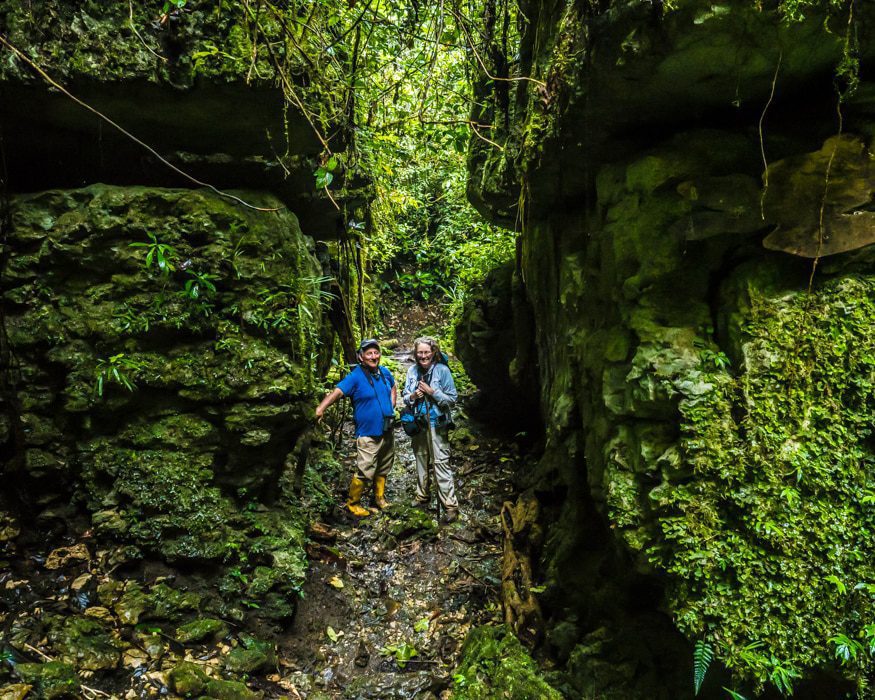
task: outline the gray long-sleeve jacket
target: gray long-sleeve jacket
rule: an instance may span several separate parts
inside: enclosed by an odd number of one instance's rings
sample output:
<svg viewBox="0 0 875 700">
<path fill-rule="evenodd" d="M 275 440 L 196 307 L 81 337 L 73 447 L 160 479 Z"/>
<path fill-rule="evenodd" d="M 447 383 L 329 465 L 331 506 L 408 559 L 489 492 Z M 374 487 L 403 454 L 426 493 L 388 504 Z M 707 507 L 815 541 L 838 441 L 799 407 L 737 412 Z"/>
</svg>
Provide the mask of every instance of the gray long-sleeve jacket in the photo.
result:
<svg viewBox="0 0 875 700">
<path fill-rule="evenodd" d="M 442 363 L 434 363 L 427 373 L 421 374 L 418 365 L 411 366 L 408 370 L 403 391 L 403 399 L 406 405 L 413 408 L 416 401 L 414 394 L 417 389 L 421 377 L 434 389 L 433 401 L 426 399 L 429 407 L 429 412 L 432 423 L 434 423 L 438 415 L 450 413 L 458 398 L 457 391 L 449 367 Z"/>
</svg>

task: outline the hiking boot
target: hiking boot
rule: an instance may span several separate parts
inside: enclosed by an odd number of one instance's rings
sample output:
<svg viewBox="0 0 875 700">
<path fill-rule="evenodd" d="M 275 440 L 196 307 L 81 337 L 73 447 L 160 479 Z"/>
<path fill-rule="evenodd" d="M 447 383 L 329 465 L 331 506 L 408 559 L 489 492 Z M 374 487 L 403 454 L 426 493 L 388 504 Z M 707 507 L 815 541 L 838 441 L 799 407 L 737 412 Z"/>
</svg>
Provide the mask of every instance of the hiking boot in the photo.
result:
<svg viewBox="0 0 875 700">
<path fill-rule="evenodd" d="M 452 524 L 453 522 L 457 521 L 459 517 L 459 513 L 458 509 L 453 509 L 449 510 L 446 510 L 444 515 L 441 519 L 441 524 L 446 525 Z"/>
<path fill-rule="evenodd" d="M 353 477 L 350 483 L 349 492 L 349 496 L 346 505 L 347 509 L 354 515 L 358 517 L 365 517 L 372 514 L 360 505 L 361 498 L 365 485 L 363 481 L 357 477 Z"/>
<path fill-rule="evenodd" d="M 389 505 L 385 498 L 386 476 L 379 476 L 375 478 L 374 487 L 374 497 L 375 505 L 381 510 L 387 508 Z"/>
<path fill-rule="evenodd" d="M 415 508 L 420 509 L 427 509 L 429 505 L 429 501 L 426 499 L 421 499 L 417 497 L 413 501 L 411 505 Z"/>
</svg>

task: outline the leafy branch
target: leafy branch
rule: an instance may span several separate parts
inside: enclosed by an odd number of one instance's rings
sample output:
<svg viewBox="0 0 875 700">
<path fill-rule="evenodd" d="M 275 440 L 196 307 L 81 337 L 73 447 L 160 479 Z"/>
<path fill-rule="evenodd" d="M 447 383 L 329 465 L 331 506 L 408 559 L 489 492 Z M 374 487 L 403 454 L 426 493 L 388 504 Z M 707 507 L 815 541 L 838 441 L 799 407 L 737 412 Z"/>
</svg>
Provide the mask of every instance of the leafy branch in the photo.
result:
<svg viewBox="0 0 875 700">
<path fill-rule="evenodd" d="M 125 387 L 128 391 L 133 392 L 136 386 L 129 373 L 142 370 L 146 365 L 142 362 L 130 358 L 124 353 L 120 353 L 106 358 L 99 359 L 96 367 L 94 391 L 99 398 L 103 398 L 105 384 L 115 383 Z"/>
</svg>

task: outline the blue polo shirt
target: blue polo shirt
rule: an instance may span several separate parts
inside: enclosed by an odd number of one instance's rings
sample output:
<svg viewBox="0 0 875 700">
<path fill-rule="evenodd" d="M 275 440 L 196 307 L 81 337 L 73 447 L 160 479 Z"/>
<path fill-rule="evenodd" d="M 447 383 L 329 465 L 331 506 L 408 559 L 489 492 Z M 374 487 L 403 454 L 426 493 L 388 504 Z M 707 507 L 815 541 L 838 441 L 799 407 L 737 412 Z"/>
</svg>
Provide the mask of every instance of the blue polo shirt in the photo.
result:
<svg viewBox="0 0 875 700">
<path fill-rule="evenodd" d="M 394 376 L 385 368 L 379 365 L 379 374 L 371 375 L 359 365 L 338 383 L 337 387 L 344 395 L 352 400 L 356 430 L 355 437 L 382 437 L 383 417 L 395 415 L 391 400 L 391 389 L 395 384 Z"/>
</svg>

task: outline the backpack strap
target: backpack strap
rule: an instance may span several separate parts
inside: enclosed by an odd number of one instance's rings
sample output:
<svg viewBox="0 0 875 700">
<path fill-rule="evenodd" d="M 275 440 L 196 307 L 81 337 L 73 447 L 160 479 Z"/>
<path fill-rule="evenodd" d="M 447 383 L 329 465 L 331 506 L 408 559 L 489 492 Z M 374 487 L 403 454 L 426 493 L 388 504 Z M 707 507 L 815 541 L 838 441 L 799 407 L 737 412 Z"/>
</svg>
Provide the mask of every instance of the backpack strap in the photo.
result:
<svg viewBox="0 0 875 700">
<path fill-rule="evenodd" d="M 358 367 L 365 376 L 374 393 L 378 405 L 381 413 L 387 418 L 389 414 L 384 413 L 383 405 L 370 372 L 364 369 L 360 363 Z M 382 366 L 378 366 L 379 374 L 381 381 L 387 385 L 389 389 L 389 383 Z M 391 405 L 391 393 L 389 399 Z"/>
</svg>

